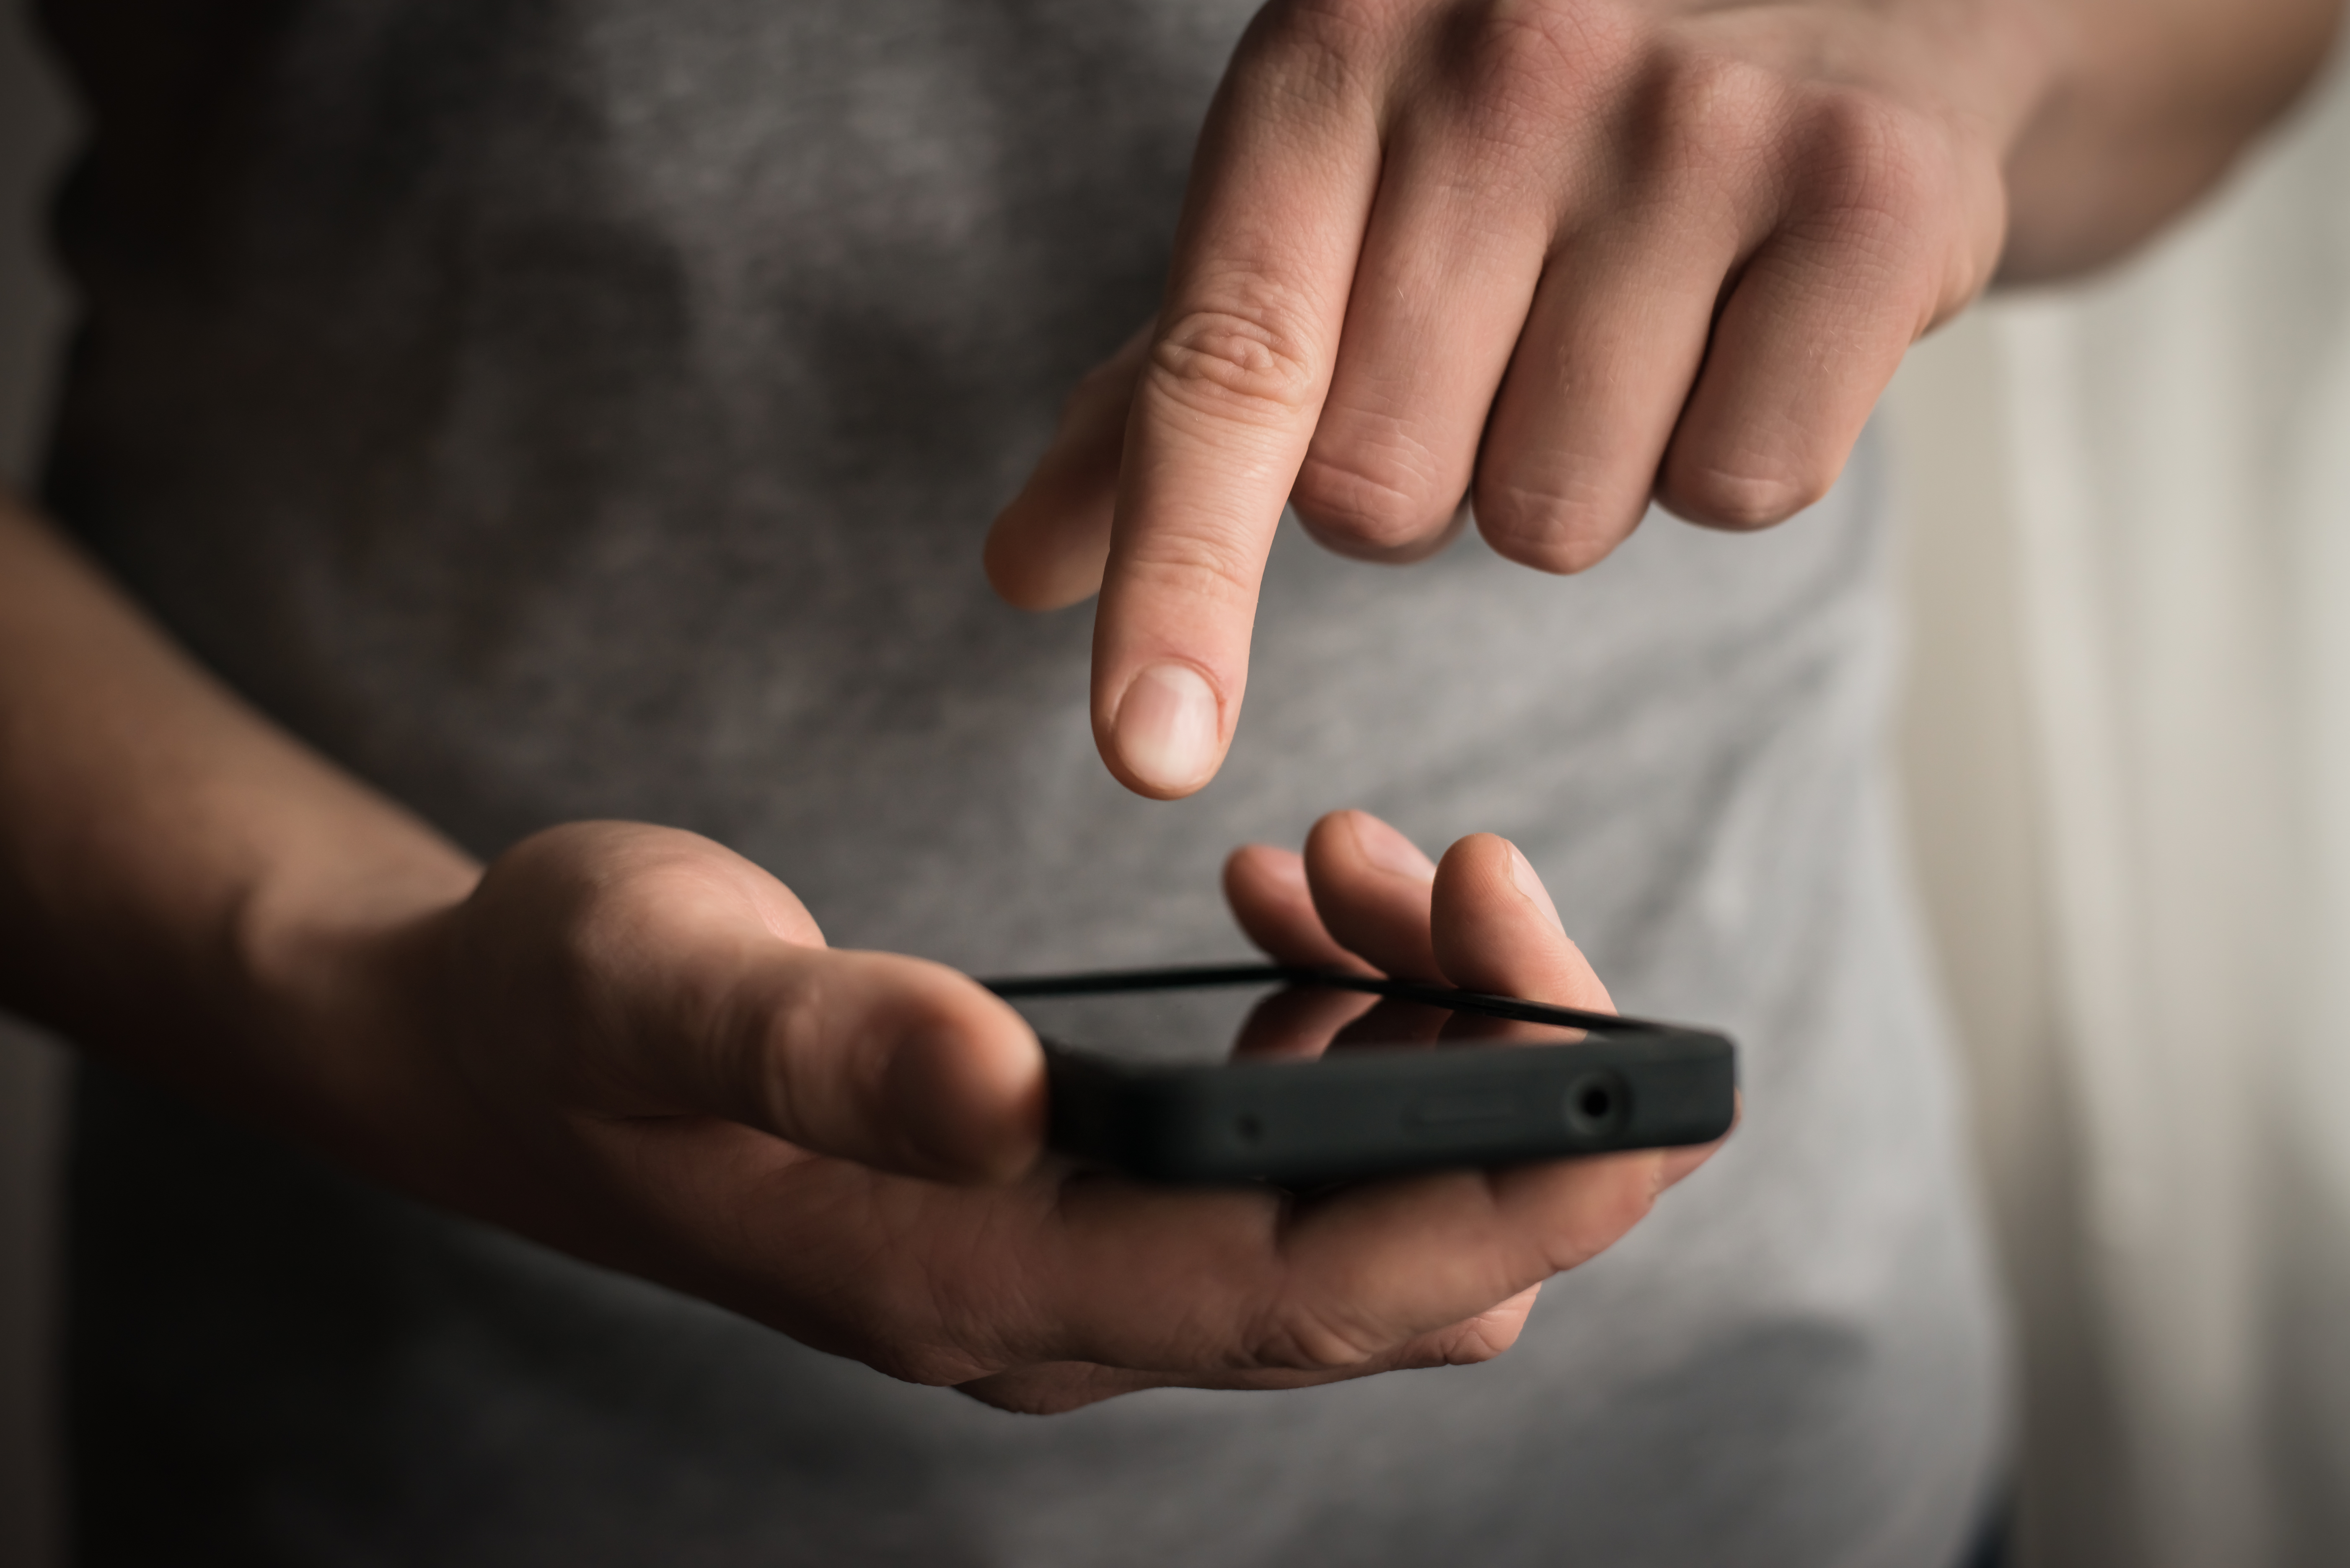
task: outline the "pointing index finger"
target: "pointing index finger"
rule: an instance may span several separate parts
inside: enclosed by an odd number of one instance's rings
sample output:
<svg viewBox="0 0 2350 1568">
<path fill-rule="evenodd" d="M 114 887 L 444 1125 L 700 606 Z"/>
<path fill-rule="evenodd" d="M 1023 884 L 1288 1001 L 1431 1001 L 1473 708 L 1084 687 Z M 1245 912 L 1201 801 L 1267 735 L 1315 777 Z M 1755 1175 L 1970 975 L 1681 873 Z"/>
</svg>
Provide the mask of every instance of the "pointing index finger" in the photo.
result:
<svg viewBox="0 0 2350 1568">
<path fill-rule="evenodd" d="M 1380 160 L 1376 104 L 1326 47 L 1299 47 L 1262 19 L 1228 75 L 1202 133 L 1163 307 L 1128 425 L 1112 542 L 1095 626 L 1092 709 L 1097 743 L 1107 766 L 1130 789 L 1162 799 L 1191 794 L 1212 777 L 1229 743 L 1244 689 L 1250 640 L 1263 564 L 1326 396 Z"/>
</svg>

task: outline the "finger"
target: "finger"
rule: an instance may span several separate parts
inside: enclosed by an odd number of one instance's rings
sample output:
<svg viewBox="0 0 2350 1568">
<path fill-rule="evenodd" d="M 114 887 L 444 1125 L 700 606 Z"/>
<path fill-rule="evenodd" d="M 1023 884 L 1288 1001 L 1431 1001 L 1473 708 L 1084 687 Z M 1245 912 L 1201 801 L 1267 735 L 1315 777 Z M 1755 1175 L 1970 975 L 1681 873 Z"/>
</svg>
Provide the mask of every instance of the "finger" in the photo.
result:
<svg viewBox="0 0 2350 1568">
<path fill-rule="evenodd" d="M 1168 799 L 1197 791 L 1219 768 L 1243 700 L 1251 634 L 1263 563 L 1323 402 L 1379 161 L 1378 107 L 1361 76 L 1342 64 L 1359 41 L 1331 38 L 1329 16 L 1302 6 L 1265 12 L 1237 55 L 1202 132 L 1161 317 L 1137 390 L 1123 453 L 1116 521 L 1095 627 L 1092 710 L 1097 745 L 1114 775 L 1139 794 Z"/>
<path fill-rule="evenodd" d="M 1152 327 L 1148 325 L 1081 380 L 1066 403 L 1052 443 L 1020 492 L 996 517 L 983 549 L 983 564 L 991 584 L 1002 599 L 1022 609 L 1047 610 L 1073 604 L 1098 591 L 1109 548 L 1120 454 L 1139 374 L 1150 343 Z"/>
<path fill-rule="evenodd" d="M 1544 279 L 1497 401 L 1477 468 L 1473 508 L 1479 531 L 1499 556 L 1543 570 L 1576 573 L 1599 562 L 1635 529 L 1647 510 L 1670 435 L 1703 359 L 1716 296 L 1742 243 L 1733 214 L 1711 207 L 1694 226 L 1651 218 L 1635 233 L 1591 236 L 1569 247 Z"/>
<path fill-rule="evenodd" d="M 1182 1190 L 1095 1176 L 1022 1183 L 981 1221 L 931 1209 L 920 1222 L 901 1214 L 876 1215 L 857 1231 L 923 1232 L 966 1242 L 967 1257 L 927 1253 L 905 1292 L 868 1279 L 867 1297 L 927 1303 L 939 1319 L 886 1337 L 946 1346 L 928 1365 L 976 1374 L 1056 1360 L 1179 1375 L 1181 1381 L 1269 1371 L 1319 1374 L 1378 1366 L 1498 1307 L 1610 1243 L 1652 1204 L 1664 1173 L 1656 1156 L 1641 1154 L 1560 1162 L 1494 1173 L 1462 1171 L 1367 1184 L 1303 1202 L 1258 1189 Z M 1595 982 L 1576 985 L 1570 943 L 1505 869 L 1497 884 L 1492 865 L 1503 841 L 1484 838 L 1455 850 L 1445 896 L 1463 933 L 1495 928 L 1503 950 L 1492 970 L 1462 969 L 1474 981 L 1587 1005 L 1606 999 Z M 1354 833 L 1377 820 L 1343 813 L 1316 826 L 1333 887 L 1371 878 Z M 1375 883 L 1346 902 L 1376 909 L 1383 896 Z M 932 1188 L 925 1206 L 979 1198 Z M 1430 896 L 1425 881 L 1407 877 L 1424 913 Z M 1019 1281 L 1010 1298 L 985 1282 Z M 878 1265 L 861 1250 L 856 1266 L 868 1273 Z"/>
<path fill-rule="evenodd" d="M 942 966 L 891 954 L 796 951 L 769 956 L 757 978 L 743 986 L 717 1030 L 725 1045 L 707 1061 L 709 1107 L 807 1148 L 886 1169 L 944 1179 L 1003 1181 L 1028 1169 L 1042 1149 L 1045 1093 L 1043 1057 L 1033 1033 L 1013 1009 L 972 981 Z"/>
<path fill-rule="evenodd" d="M 797 1270 L 840 1275 L 862 1306 L 854 1324 L 825 1343 L 869 1359 L 875 1345 L 929 1346 L 899 1375 L 954 1383 L 1045 1362 L 1080 1361 L 1198 1383 L 1263 1371 L 1327 1373 L 1498 1355 L 1514 1332 L 1504 1304 L 1609 1242 L 1653 1200 L 1653 1180 L 1646 1167 L 1627 1176 L 1604 1159 L 1571 1162 L 1567 1179 L 1500 1203 L 1494 1184 L 1479 1172 L 1451 1172 L 1359 1186 L 1302 1203 L 1261 1188 L 1178 1189 L 1091 1173 L 1023 1182 L 1000 1195 L 915 1184 L 857 1188 L 816 1207 L 850 1219 L 760 1238 Z M 844 1247 L 842 1229 L 859 1239 L 880 1233 L 926 1236 L 919 1256 L 876 1251 L 863 1240 Z M 839 1162 L 815 1162 L 795 1181 L 842 1186 Z M 816 1193 L 803 1191 L 789 1211 L 806 1213 Z"/>
<path fill-rule="evenodd" d="M 1494 1310 L 1610 1243 L 1654 1201 L 1655 1162 L 1611 1157 L 1555 1163 L 1538 1183 L 1462 1170 L 1367 1184 L 1303 1201 L 1260 1188 L 1180 1189 L 1046 1168 L 1000 1193 L 891 1180 L 838 1161 L 813 1161 L 791 1175 L 792 1200 L 764 1206 L 754 1243 L 796 1275 L 833 1280 L 856 1308 L 811 1342 L 868 1360 L 893 1345 L 903 1347 L 885 1369 L 925 1381 L 957 1383 L 1043 1362 L 1075 1361 L 1174 1375 L 1186 1383 L 1257 1371 L 1333 1372 L 1380 1366 L 1409 1354 L 1438 1359 L 1496 1354 L 1509 1343 Z M 873 1235 L 922 1237 L 920 1249 L 875 1251 Z"/>
<path fill-rule="evenodd" d="M 1502 1354 L 1514 1343 L 1539 1292 L 1538 1285 L 1461 1324 L 1418 1338 L 1357 1366 L 1332 1371 L 1264 1370 L 1186 1374 L 1119 1368 L 1083 1362 L 1055 1362 L 1020 1368 L 957 1385 L 958 1391 L 995 1407 L 1024 1414 L 1058 1414 L 1122 1395 L 1162 1387 L 1189 1387 L 1243 1391 L 1275 1391 L 1323 1386 L 1389 1371 L 1477 1364 Z"/>
<path fill-rule="evenodd" d="M 1443 978 L 1430 939 L 1429 894 L 1437 868 L 1411 842 L 1388 824 L 1362 811 L 1347 810 L 1329 814 L 1315 823 L 1308 836 L 1305 862 L 1315 907 L 1324 926 L 1343 946 L 1388 975 L 1433 981 Z"/>
<path fill-rule="evenodd" d="M 1492 414 L 1478 463 L 1473 505 L 1479 528 L 1499 555 L 1538 568 L 1571 573 L 1593 566 L 1631 532 L 1646 511 L 1667 444 L 1701 364 L 1723 281 L 1769 231 L 1780 202 L 1770 139 L 1778 107 L 1767 74 L 1724 67 L 1721 57 L 1694 54 L 1648 60 L 1638 89 L 1618 95 L 1622 117 L 1588 140 L 1596 154 L 1573 188 L 1620 192 L 1596 213 L 1568 209 Z"/>
<path fill-rule="evenodd" d="M 1223 868 L 1223 889 L 1237 923 L 1253 944 L 1284 964 L 1367 971 L 1369 967 L 1345 949 L 1325 926 L 1315 909 L 1303 857 L 1296 853 L 1262 845 L 1249 845 L 1234 850 Z"/>
<path fill-rule="evenodd" d="M 1653 1159 L 1607 1157 L 1554 1163 L 1547 1183 L 1506 1183 L 1481 1172 L 1461 1171 L 1365 1184 L 1301 1203 L 1252 1191 L 1181 1192 L 1114 1181 L 1070 1183 L 1063 1189 L 1054 1219 L 1018 1262 L 1035 1315 L 1024 1325 L 995 1324 L 1001 1336 L 972 1359 L 1003 1366 L 1064 1358 L 1184 1376 L 1273 1370 L 1329 1372 L 1376 1366 L 1415 1343 L 1484 1314 L 1598 1251 L 1648 1210 L 1657 1190 Z"/>
<path fill-rule="evenodd" d="M 585 1109 L 624 1115 L 694 1115 L 730 1118 L 809 1149 L 909 1173 L 956 1179 L 1003 1180 L 1032 1165 L 1043 1142 L 1044 1088 L 1041 1047 L 1016 1012 L 972 981 L 941 965 L 897 955 L 836 950 L 784 939 L 754 906 L 754 881 L 776 885 L 747 862 L 685 835 L 672 835 L 634 862 L 608 856 L 599 864 L 617 888 L 595 893 L 574 919 L 563 961 L 576 979 L 556 976 L 537 995 L 580 995 L 567 1096 Z"/>
<path fill-rule="evenodd" d="M 631 1244 L 608 1224 L 575 1239 L 576 1251 L 693 1291 L 817 1346 L 920 1383 L 959 1384 L 1045 1363 L 1080 1362 L 1143 1376 L 1086 1379 L 1090 1396 L 1170 1382 L 1205 1386 L 1293 1386 L 1338 1375 L 1485 1360 L 1509 1347 L 1555 1255 L 1578 1259 L 1597 1239 L 1513 1240 L 1506 1268 L 1490 1268 L 1506 1249 L 1494 1244 L 1492 1198 L 1477 1177 L 1458 1173 L 1355 1190 L 1353 1203 L 1290 1204 L 1263 1189 L 1185 1190 L 1044 1168 L 1014 1186 L 991 1191 L 892 1178 L 844 1160 L 790 1158 L 788 1147 L 735 1127 L 671 1118 L 608 1125 L 595 1132 L 627 1167 L 627 1189 L 651 1223 Z"/>
<path fill-rule="evenodd" d="M 1929 254 L 1935 213 L 1953 197 L 1938 187 L 1931 162 L 1872 116 L 1830 116 L 1794 150 L 1809 172 L 1801 206 L 1747 265 L 1721 314 L 1708 358 L 1662 464 L 1658 497 L 1679 516 L 1715 525 L 1748 529 L 1781 521 L 1824 496 L 1838 476 L 1861 430 L 1909 345 L 1932 324 L 1955 289 L 1960 298 L 1971 286 Z"/>
<path fill-rule="evenodd" d="M 1481 123 L 1495 83 L 1482 92 L 1445 93 L 1391 129 L 1378 192 L 1356 275 L 1330 389 L 1291 498 L 1299 519 L 1319 542 L 1345 555 L 1386 561 L 1413 560 L 1443 546 L 1456 530 L 1489 410 L 1524 319 L 1549 243 L 1557 174 L 1522 144 L 1495 136 Z M 1559 128 L 1564 135 L 1587 109 L 1568 109 Z"/>
<path fill-rule="evenodd" d="M 1446 979 L 1465 989 L 1598 1012 L 1614 1012 L 1607 992 L 1580 950 L 1566 935 L 1553 900 L 1525 857 L 1509 840 L 1481 833 L 1459 840 L 1447 852 L 1435 875 L 1431 894 L 1431 945 Z"/>
<path fill-rule="evenodd" d="M 1545 571 L 1583 571 L 1616 548 L 1647 514 L 1665 451 L 1703 361 L 1724 279 L 1769 232 L 1783 202 L 1772 140 L 1777 94 L 1764 72 L 1724 67 L 1720 57 L 1690 54 L 1652 62 L 1631 102 L 1631 116 L 1597 142 L 1616 156 L 1590 182 L 1625 193 L 1598 214 L 1565 214 L 1565 233 L 1544 273 L 1478 458 L 1475 522 L 1495 553 Z"/>
<path fill-rule="evenodd" d="M 1649 1210 L 1658 1189 L 1654 1160 L 1645 1156 L 1607 1156 L 1492 1171 L 1461 1171 L 1343 1189 L 1300 1213 L 1284 1242 L 1292 1271 L 1279 1321 L 1286 1338 L 1264 1354 L 1277 1365 L 1329 1365 L 1347 1351 L 1406 1341 L 1494 1307 L 1603 1251 Z"/>
<path fill-rule="evenodd" d="M 1602 1012 L 1617 1011 L 1607 992 L 1579 949 L 1565 935 L 1555 904 L 1525 856 L 1504 838 L 1477 834 L 1455 843 L 1440 863 L 1432 897 L 1434 942 L 1449 977 L 1461 987 Z M 1547 1212 L 1561 1203 L 1577 1201 L 1574 1185 L 1586 1173 L 1605 1168 L 1627 1226 L 1660 1194 L 1700 1166 L 1721 1146 L 1717 1144 L 1629 1153 L 1584 1160 L 1540 1163 L 1492 1173 L 1496 1200 L 1506 1210 Z"/>
<path fill-rule="evenodd" d="M 1105 1366 L 1085 1362 L 1054 1362 L 1000 1373 L 954 1385 L 957 1391 L 985 1405 L 1019 1415 L 1058 1415 L 1123 1395 L 1179 1385 L 1170 1375 Z"/>
</svg>

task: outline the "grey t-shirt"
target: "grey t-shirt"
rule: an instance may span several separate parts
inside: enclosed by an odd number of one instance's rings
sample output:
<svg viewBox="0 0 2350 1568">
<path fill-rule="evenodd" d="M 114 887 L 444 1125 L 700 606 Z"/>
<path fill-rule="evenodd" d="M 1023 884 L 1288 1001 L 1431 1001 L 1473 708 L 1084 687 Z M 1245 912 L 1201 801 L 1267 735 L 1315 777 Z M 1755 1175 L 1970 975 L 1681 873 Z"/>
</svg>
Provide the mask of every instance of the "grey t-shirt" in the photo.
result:
<svg viewBox="0 0 2350 1568">
<path fill-rule="evenodd" d="M 1486 1563 L 1923 1565 L 1950 1561 L 1995 1476 L 1999 1344 L 1953 1131 L 1953 1096 L 1890 851 L 1878 772 L 1890 646 L 1873 446 L 1827 504 L 1769 535 L 1736 538 L 1655 519 L 1602 568 L 1567 581 L 1508 567 L 1471 540 L 1409 571 L 1337 561 L 1285 532 L 1270 563 L 1247 711 L 1222 776 L 1177 805 L 1129 797 L 1099 767 L 1087 728 L 1087 609 L 1027 617 L 993 600 L 976 566 L 985 523 L 1042 445 L 1066 386 L 1152 309 L 1196 124 L 1249 7 L 1233 0 L 50 0 L 47 16 L 91 99 L 98 134 L 61 206 L 60 238 L 88 299 L 48 486 L 57 511 L 195 652 L 284 724 L 486 854 L 536 826 L 585 815 L 645 817 L 705 831 L 775 870 L 841 943 L 914 950 L 983 971 L 1174 961 L 1240 951 L 1213 890 L 1218 857 L 1245 838 L 1293 842 L 1322 809 L 1367 805 L 1430 845 L 1491 828 L 1523 846 L 1622 1006 L 1723 1025 L 1745 1044 L 1746 1122 L 1729 1147 L 1616 1250 L 1548 1286 L 1520 1345 L 1499 1362 L 1275 1396 L 1159 1391 L 1050 1419 L 1014 1417 L 813 1352 L 714 1310 L 385 1196 L 129 1083 L 86 1077 L 74 1159 L 72 1380 L 83 1558 L 91 1563 Z"/>
</svg>

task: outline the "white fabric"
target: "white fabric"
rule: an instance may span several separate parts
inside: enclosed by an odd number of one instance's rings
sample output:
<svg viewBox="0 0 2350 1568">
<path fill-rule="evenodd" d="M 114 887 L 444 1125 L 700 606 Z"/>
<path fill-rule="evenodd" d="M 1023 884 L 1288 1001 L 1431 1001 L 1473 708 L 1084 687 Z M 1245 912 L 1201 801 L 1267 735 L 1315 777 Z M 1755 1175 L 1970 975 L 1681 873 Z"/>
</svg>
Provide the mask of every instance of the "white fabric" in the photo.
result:
<svg viewBox="0 0 2350 1568">
<path fill-rule="evenodd" d="M 1905 428 L 1927 476 L 1965 472 L 1951 444 L 2000 467 L 1976 514 L 1921 493 L 1919 559 L 1975 565 L 1913 575 L 1921 599 L 1919 742 L 1909 750 L 1923 870 L 1978 1057 L 1978 1112 L 2027 1341 L 2026 1558 L 2038 1564 L 2241 1568 L 2350 1559 L 2350 88 L 2340 67 L 2299 117 L 2197 218 L 2125 269 L 2087 287 L 1995 302 L 1956 348 L 1929 348 Z M 1980 684 L 2017 680 L 2022 814 L 2005 822 L 1997 788 L 1972 802 L 1919 765 L 1938 759 L 1995 784 L 1998 767 L 1958 759 L 1939 721 L 1998 742 Z M 1981 867 L 1951 844 L 2026 832 L 2035 868 L 1986 900 Z M 1990 960 L 2005 919 L 2039 934 L 2043 951 Z M 1990 428 L 1927 427 L 1971 398 Z M 1967 996 L 1970 984 L 2036 995 Z"/>
</svg>

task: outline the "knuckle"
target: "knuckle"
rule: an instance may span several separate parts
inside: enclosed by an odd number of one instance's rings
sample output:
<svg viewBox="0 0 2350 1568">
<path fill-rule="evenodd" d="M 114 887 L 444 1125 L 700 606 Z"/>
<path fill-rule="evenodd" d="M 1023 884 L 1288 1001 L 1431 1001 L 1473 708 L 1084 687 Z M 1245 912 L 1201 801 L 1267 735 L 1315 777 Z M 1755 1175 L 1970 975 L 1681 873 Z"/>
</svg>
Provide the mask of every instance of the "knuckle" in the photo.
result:
<svg viewBox="0 0 2350 1568">
<path fill-rule="evenodd" d="M 803 1074 L 818 1058 L 828 1054 L 831 1044 L 831 1003 L 829 981 L 819 971 L 800 974 L 786 992 L 774 1002 L 766 1021 L 768 1055 L 779 1073 Z"/>
<path fill-rule="evenodd" d="M 634 825 L 577 823 L 541 831 L 499 857 L 484 881 L 494 896 L 525 904 L 546 919 L 553 955 L 563 965 L 593 971 L 635 950 L 648 928 L 678 907 L 697 908 L 716 893 L 710 871 L 697 853 L 707 842 L 687 835 Z"/>
<path fill-rule="evenodd" d="M 1766 459 L 1744 463 L 1697 462 L 1671 466 L 1663 495 L 1669 511 L 1689 521 L 1734 531 L 1752 531 L 1776 524 L 1820 500 L 1833 484 L 1834 474 L 1799 473 Z"/>
<path fill-rule="evenodd" d="M 1293 489 L 1292 504 L 1315 538 L 1333 547 L 1376 556 L 1399 555 L 1446 529 L 1458 504 L 1457 489 L 1444 484 L 1424 450 L 1399 443 L 1352 444 L 1336 453 L 1310 450 Z"/>
<path fill-rule="evenodd" d="M 1440 1342 L 1432 1359 L 1437 1365 L 1461 1366 L 1480 1365 L 1496 1359 L 1513 1347 L 1520 1334 L 1523 1319 L 1498 1310 L 1483 1314 L 1461 1324 Z"/>
<path fill-rule="evenodd" d="M 771 1127 L 788 1139 L 812 1143 L 832 1152 L 864 1144 L 879 1128 L 888 1128 L 886 1077 L 892 1054 L 882 1046 L 873 1020 L 847 1024 L 833 979 L 814 970 L 798 977 L 789 991 L 738 1029 L 719 1023 L 707 1032 L 721 1059 L 712 1065 L 722 1081 L 746 1085 Z"/>
<path fill-rule="evenodd" d="M 1240 522 L 1191 519 L 1181 528 L 1161 528 L 1138 533 L 1125 545 L 1118 565 L 1128 576 L 1158 597 L 1228 610 L 1244 610 L 1253 605 L 1263 554 L 1249 529 Z"/>
<path fill-rule="evenodd" d="M 1278 1308 L 1251 1342 L 1251 1362 L 1262 1367 L 1314 1372 L 1343 1371 L 1364 1366 L 1387 1346 L 1359 1325 L 1342 1322 L 1328 1314 L 1295 1302 Z"/>
<path fill-rule="evenodd" d="M 1018 1360 L 989 1311 L 993 1277 L 969 1265 L 979 1247 L 968 1244 L 961 1252 L 941 1245 L 930 1210 L 918 1195 L 913 1202 L 845 1199 L 827 1237 L 800 1253 L 795 1294 L 800 1309 L 820 1330 L 811 1341 L 905 1382 L 946 1386 L 996 1373 Z M 773 1249 L 773 1234 L 759 1235 L 757 1220 L 745 1217 L 754 1239 L 745 1245 Z"/>
<path fill-rule="evenodd" d="M 1240 66 L 1268 67 L 1328 87 L 1360 82 L 1372 62 L 1388 55 L 1405 13 L 1395 0 L 1293 0 L 1267 7 L 1241 48 Z"/>
<path fill-rule="evenodd" d="M 1636 57 L 1642 34 L 1637 15 L 1628 7 L 1554 4 L 1487 4 L 1458 15 L 1436 46 L 1438 56 L 1471 84 L 1480 100 L 1502 109 L 1589 100 L 1593 85 L 1615 78 Z"/>
<path fill-rule="evenodd" d="M 1656 149 L 1656 164 L 1668 178 L 1712 185 L 1749 175 L 1761 162 L 1783 116 L 1784 86 L 1773 73 L 1754 63 L 1711 51 L 1690 49 L 1674 52 L 1659 62 L 1640 102 L 1641 141 Z"/>
<path fill-rule="evenodd" d="M 1201 412 L 1272 426 L 1292 421 L 1314 406 L 1319 376 L 1295 307 L 1272 297 L 1276 292 L 1263 286 L 1243 283 L 1235 291 L 1232 306 L 1191 310 L 1166 326 L 1152 347 L 1151 369 L 1161 388 L 1180 405 Z"/>
<path fill-rule="evenodd" d="M 1921 228 L 1923 215 L 1937 204 L 1947 181 L 1930 133 L 1918 117 L 1876 94 L 1851 88 L 1819 88 L 1813 96 L 1796 151 L 1814 182 L 1818 200 L 1841 220 L 1914 230 Z"/>
<path fill-rule="evenodd" d="M 1590 487 L 1538 488 L 1505 480 L 1482 480 L 1475 493 L 1474 510 L 1479 531 L 1494 552 L 1517 564 L 1560 575 L 1575 575 L 1594 566 L 1638 524 L 1641 504 L 1627 505 Z"/>
<path fill-rule="evenodd" d="M 628 969 L 630 956 L 644 950 L 650 930 L 658 924 L 658 911 L 680 878 L 661 867 L 651 867 L 615 882 L 584 877 L 564 889 L 550 923 L 546 958 L 558 988 L 555 994 L 572 1000 L 574 1005 L 598 1012 L 610 977 Z"/>
</svg>

